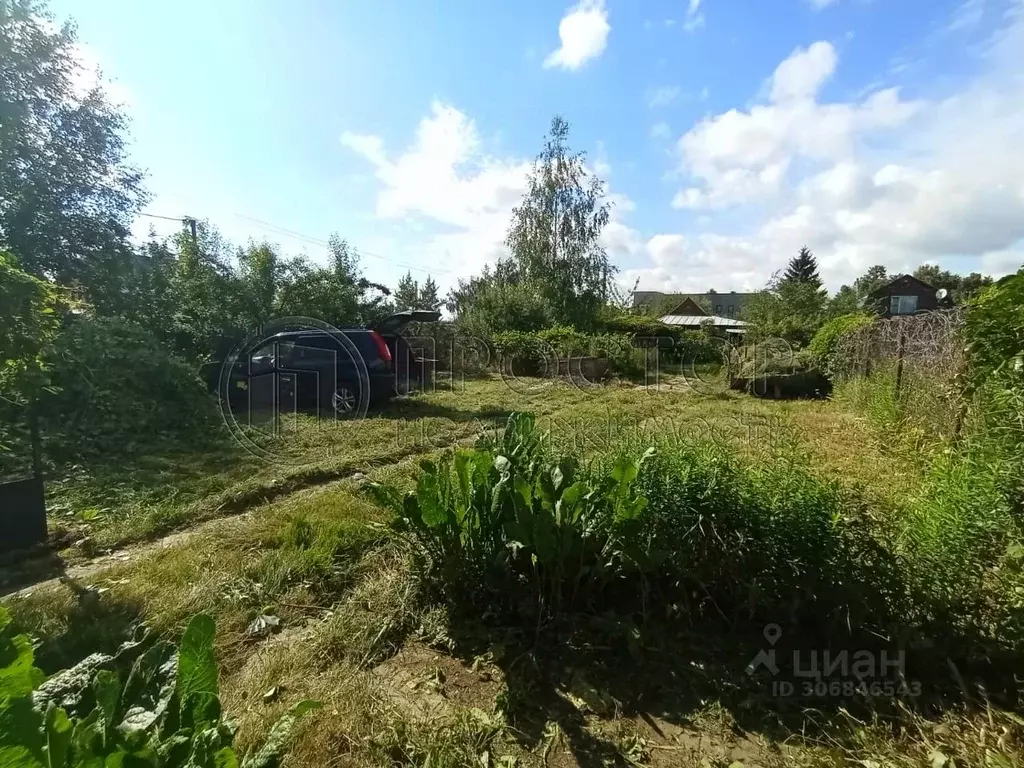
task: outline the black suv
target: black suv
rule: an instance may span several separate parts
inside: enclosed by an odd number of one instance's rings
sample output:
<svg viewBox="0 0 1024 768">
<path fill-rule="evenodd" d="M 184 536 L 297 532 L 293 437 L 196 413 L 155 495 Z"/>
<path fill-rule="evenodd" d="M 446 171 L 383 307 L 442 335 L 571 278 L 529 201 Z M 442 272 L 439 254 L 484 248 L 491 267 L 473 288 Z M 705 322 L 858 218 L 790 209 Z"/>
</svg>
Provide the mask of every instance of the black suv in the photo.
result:
<svg viewBox="0 0 1024 768">
<path fill-rule="evenodd" d="M 341 328 L 337 333 L 316 329 L 285 330 L 261 340 L 259 348 L 247 358 L 241 356 L 221 385 L 229 388 L 225 394 L 235 408 L 245 392 L 250 405 L 257 407 L 273 404 L 280 411 L 314 408 L 319 412 L 343 417 L 362 413 L 369 406 L 429 385 L 433 375 L 435 361 L 415 353 L 401 333 L 410 322 L 437 322 L 440 312 L 425 310 L 407 310 L 389 317 L 372 328 Z"/>
</svg>

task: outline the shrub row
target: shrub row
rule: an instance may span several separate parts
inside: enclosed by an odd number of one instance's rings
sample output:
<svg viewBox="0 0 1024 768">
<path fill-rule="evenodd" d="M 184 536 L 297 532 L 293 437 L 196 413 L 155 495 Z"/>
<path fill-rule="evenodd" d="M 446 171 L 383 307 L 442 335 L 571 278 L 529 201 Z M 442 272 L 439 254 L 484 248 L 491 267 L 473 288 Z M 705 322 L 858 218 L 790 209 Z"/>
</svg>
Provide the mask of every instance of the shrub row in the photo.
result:
<svg viewBox="0 0 1024 768">
<path fill-rule="evenodd" d="M 659 360 L 663 363 L 722 363 L 725 359 L 725 342 L 711 337 L 701 332 L 679 332 L 665 326 L 651 329 L 650 324 L 638 323 L 636 333 L 608 332 L 596 334 L 585 334 L 571 327 L 556 326 L 532 333 L 511 331 L 495 334 L 492 340 L 497 359 L 495 363 L 505 369 L 511 368 L 518 374 L 535 375 L 544 371 L 555 358 L 589 356 L 606 358 L 613 374 L 628 378 L 641 377 L 652 355 L 648 348 L 657 346 Z"/>
</svg>

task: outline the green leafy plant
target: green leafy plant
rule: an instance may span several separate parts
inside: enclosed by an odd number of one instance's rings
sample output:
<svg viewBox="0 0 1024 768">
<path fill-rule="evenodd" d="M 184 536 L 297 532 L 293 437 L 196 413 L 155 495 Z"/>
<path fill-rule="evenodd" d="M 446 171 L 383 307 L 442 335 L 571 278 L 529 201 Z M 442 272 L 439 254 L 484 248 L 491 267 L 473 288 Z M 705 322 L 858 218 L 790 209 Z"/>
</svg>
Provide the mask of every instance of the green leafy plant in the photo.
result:
<svg viewBox="0 0 1024 768">
<path fill-rule="evenodd" d="M 369 489 L 378 500 L 393 511 L 395 527 L 408 535 L 417 548 L 426 577 L 443 594 L 459 604 L 497 606 L 532 615 L 567 610 L 578 601 L 596 595 L 604 584 L 636 565 L 644 565 L 647 555 L 636 538 L 646 502 L 632 491 L 642 461 L 622 457 L 601 478 L 583 479 L 572 459 L 549 460 L 532 414 L 512 414 L 501 440 L 481 449 L 459 451 L 436 462 L 424 461 L 415 491 L 403 496 L 393 488 L 374 483 Z M 517 606 L 509 603 L 514 596 L 524 597 Z"/>
<path fill-rule="evenodd" d="M 24 635 L 10 637 L 8 612 L 0 607 L 0 765 L 11 768 L 91 768 L 95 766 L 131 766 L 135 768 L 237 768 L 240 764 L 233 747 L 235 727 L 222 717 L 213 644 L 215 628 L 212 618 L 199 614 L 189 622 L 179 647 L 165 641 L 149 644 L 144 636 L 126 644 L 114 657 L 96 654 L 44 681 L 42 672 L 34 667 L 31 641 Z M 243 768 L 275 768 L 297 719 L 319 705 L 304 700 L 296 705 L 272 728 L 264 747 L 240 763 Z M 135 655 L 134 662 L 123 679 L 123 666 Z"/>
<path fill-rule="evenodd" d="M 834 376 L 835 371 L 833 358 L 837 351 L 842 340 L 859 329 L 873 322 L 874 317 L 866 313 L 855 313 L 838 316 L 825 323 L 817 332 L 808 345 L 808 350 L 816 359 L 818 367 L 831 377 Z"/>
</svg>

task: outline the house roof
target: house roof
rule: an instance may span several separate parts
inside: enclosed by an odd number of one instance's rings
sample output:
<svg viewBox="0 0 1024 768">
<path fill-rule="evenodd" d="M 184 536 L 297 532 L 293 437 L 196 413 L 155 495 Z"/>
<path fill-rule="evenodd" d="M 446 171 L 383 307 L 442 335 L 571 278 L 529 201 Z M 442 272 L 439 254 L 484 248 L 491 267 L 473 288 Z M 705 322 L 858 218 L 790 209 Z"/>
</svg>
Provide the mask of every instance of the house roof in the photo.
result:
<svg viewBox="0 0 1024 768">
<path fill-rule="evenodd" d="M 912 282 L 925 289 L 934 292 L 937 290 L 931 285 L 909 274 L 906 274 L 898 276 L 884 285 L 876 289 L 869 294 L 869 298 L 883 295 L 887 290 L 898 284 L 906 284 Z"/>
<path fill-rule="evenodd" d="M 692 298 L 687 298 L 668 314 L 671 316 L 698 316 L 705 317 L 708 313 L 703 310 Z"/>
<path fill-rule="evenodd" d="M 748 324 L 736 319 L 710 315 L 673 315 L 661 316 L 660 321 L 666 325 L 699 328 L 704 325 L 709 324 L 715 327 L 734 328 L 743 328 Z"/>
<path fill-rule="evenodd" d="M 756 294 L 751 292 L 718 292 L 696 293 L 667 293 L 656 291 L 633 291 L 633 306 L 638 307 L 646 304 L 651 305 L 656 301 L 668 297 L 675 298 L 678 302 L 683 302 L 688 298 L 699 304 L 706 302 L 713 308 L 719 304 L 726 306 L 732 304 L 738 309 L 749 301 Z"/>
</svg>

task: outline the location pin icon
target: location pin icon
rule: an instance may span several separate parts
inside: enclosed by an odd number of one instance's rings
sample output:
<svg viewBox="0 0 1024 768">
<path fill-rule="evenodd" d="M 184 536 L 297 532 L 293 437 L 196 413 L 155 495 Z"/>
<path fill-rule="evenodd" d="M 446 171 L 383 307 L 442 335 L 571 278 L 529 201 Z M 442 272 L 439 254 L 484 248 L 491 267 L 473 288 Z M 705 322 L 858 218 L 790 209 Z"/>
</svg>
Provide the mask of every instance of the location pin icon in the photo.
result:
<svg viewBox="0 0 1024 768">
<path fill-rule="evenodd" d="M 763 634 L 770 645 L 774 646 L 781 637 L 782 633 L 781 627 L 777 624 L 772 623 L 765 626 Z"/>
</svg>

